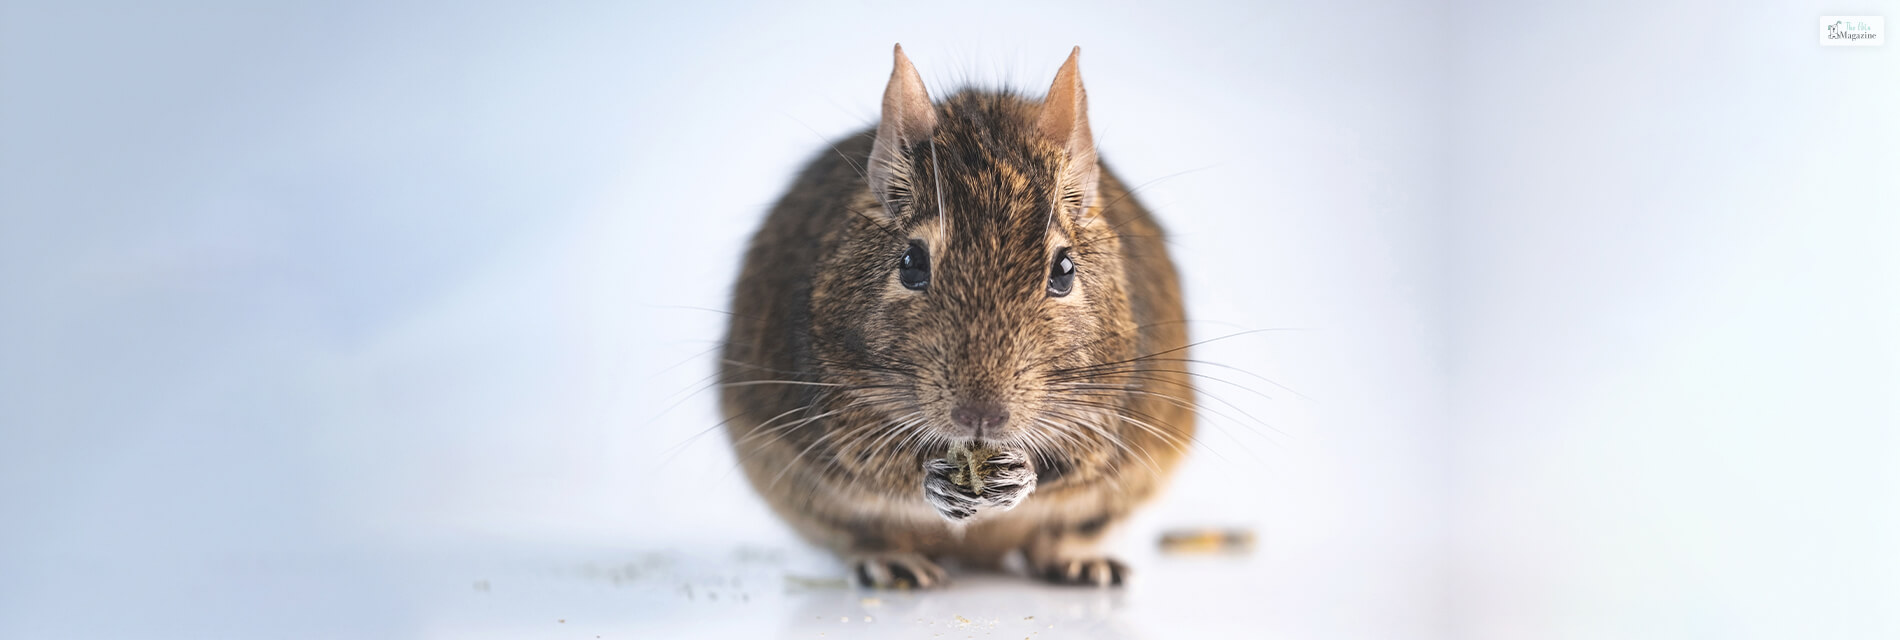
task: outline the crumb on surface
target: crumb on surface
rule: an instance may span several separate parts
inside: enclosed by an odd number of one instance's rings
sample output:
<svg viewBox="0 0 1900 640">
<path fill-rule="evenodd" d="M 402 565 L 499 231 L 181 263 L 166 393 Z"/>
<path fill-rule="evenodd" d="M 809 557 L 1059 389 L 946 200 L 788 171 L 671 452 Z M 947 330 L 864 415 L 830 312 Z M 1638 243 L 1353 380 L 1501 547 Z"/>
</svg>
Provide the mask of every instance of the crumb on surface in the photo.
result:
<svg viewBox="0 0 1900 640">
<path fill-rule="evenodd" d="M 1174 529 L 1163 532 L 1159 541 L 1161 552 L 1173 554 L 1243 554 L 1251 551 L 1255 543 L 1255 534 L 1251 529 L 1239 528 L 1192 528 L 1188 529 Z"/>
<path fill-rule="evenodd" d="M 846 589 L 850 586 L 848 581 L 842 577 L 830 578 L 805 576 L 790 574 L 785 574 L 784 579 L 787 590 L 825 590 Z"/>
</svg>

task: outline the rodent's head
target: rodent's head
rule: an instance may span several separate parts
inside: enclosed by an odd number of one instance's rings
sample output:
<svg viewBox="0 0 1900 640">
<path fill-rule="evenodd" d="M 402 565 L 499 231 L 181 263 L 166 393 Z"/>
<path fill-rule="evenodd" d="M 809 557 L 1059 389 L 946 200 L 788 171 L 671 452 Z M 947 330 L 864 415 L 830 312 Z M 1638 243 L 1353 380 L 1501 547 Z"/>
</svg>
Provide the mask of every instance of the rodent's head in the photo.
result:
<svg viewBox="0 0 1900 640">
<path fill-rule="evenodd" d="M 1097 424 L 1119 394 L 1085 370 L 1135 358 L 1135 329 L 1117 230 L 1101 216 L 1097 195 L 1098 165 L 1086 115 L 1085 95 L 1073 52 L 1042 102 L 997 92 L 964 90 L 933 106 L 916 71 L 899 47 L 867 171 L 866 201 L 814 278 L 812 327 L 818 368 L 855 403 L 888 420 L 892 443 L 931 446 L 970 439 L 1018 444 L 1045 451 L 1096 441 L 1082 425 Z"/>
</svg>

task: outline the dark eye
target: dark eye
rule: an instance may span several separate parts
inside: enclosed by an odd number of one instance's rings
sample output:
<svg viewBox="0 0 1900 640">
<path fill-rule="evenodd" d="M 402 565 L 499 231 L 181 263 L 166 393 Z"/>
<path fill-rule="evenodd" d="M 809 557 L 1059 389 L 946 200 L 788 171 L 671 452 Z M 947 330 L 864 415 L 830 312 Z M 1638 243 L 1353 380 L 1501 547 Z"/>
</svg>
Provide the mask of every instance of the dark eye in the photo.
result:
<svg viewBox="0 0 1900 640">
<path fill-rule="evenodd" d="M 1048 291 L 1051 296 L 1058 297 L 1069 295 L 1073 287 L 1075 272 L 1075 265 L 1069 254 L 1069 250 L 1065 248 L 1058 251 L 1052 264 L 1048 281 Z"/>
<path fill-rule="evenodd" d="M 912 290 L 925 290 L 929 284 L 930 269 L 928 253 L 921 241 L 913 240 L 900 260 L 898 267 L 898 273 L 901 284 L 905 287 Z"/>
</svg>

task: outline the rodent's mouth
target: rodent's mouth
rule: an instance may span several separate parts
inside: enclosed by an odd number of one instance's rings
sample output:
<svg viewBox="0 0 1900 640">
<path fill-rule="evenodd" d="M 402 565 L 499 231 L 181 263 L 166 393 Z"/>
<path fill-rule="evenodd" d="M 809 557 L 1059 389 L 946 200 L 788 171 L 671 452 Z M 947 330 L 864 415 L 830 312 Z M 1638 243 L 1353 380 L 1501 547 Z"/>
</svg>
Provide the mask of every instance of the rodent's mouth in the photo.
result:
<svg viewBox="0 0 1900 640">
<path fill-rule="evenodd" d="M 977 448 L 985 446 L 1008 445 L 1017 444 L 1020 439 L 1004 433 L 1002 428 L 988 428 L 972 430 L 956 429 L 957 433 L 949 433 L 945 439 L 952 444 Z"/>
<path fill-rule="evenodd" d="M 1021 438 L 1002 433 L 997 429 L 986 429 L 979 433 L 967 433 L 952 435 L 946 438 L 947 442 L 953 446 L 959 446 L 973 449 L 1020 446 L 1022 442 Z"/>
</svg>

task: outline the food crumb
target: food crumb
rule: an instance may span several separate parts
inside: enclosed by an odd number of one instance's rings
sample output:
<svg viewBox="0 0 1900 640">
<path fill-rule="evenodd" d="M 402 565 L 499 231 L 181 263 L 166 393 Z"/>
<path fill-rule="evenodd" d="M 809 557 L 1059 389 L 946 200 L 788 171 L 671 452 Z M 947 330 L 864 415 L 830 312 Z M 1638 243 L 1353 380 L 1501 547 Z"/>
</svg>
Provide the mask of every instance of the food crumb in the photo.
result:
<svg viewBox="0 0 1900 640">
<path fill-rule="evenodd" d="M 863 619 L 864 622 L 873 622 L 873 618 L 870 616 L 865 616 Z"/>
<path fill-rule="evenodd" d="M 841 623 L 849 623 L 851 619 L 847 616 L 841 616 Z"/>
<path fill-rule="evenodd" d="M 564 624 L 565 622 L 565 620 L 563 619 L 559 619 L 558 618 L 557 623 Z"/>
<path fill-rule="evenodd" d="M 1026 621 L 1030 620 L 1034 620 L 1034 616 L 1026 616 L 1022 619 Z"/>
<path fill-rule="evenodd" d="M 876 607 L 881 605 L 881 601 L 879 598 L 871 597 L 866 597 L 860 599 L 860 605 L 868 607 Z"/>
<path fill-rule="evenodd" d="M 833 589 L 849 589 L 849 582 L 843 578 L 822 578 L 792 575 L 784 576 L 786 588 L 793 591 Z"/>
<path fill-rule="evenodd" d="M 1203 528 L 1199 529 L 1176 529 L 1167 531 L 1162 534 L 1159 545 L 1162 552 L 1172 554 L 1210 554 L 1243 555 L 1252 551 L 1256 537 L 1252 530 L 1243 528 Z"/>
</svg>

